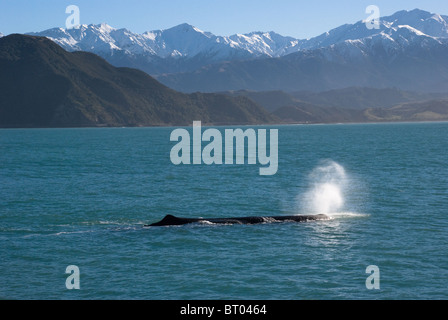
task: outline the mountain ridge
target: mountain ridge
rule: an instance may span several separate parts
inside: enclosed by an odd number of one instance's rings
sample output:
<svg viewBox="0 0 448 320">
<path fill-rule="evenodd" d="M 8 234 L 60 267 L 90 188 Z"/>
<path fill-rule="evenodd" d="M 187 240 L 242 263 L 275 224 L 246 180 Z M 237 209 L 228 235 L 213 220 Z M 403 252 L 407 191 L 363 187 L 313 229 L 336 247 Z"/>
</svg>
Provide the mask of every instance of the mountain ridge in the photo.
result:
<svg viewBox="0 0 448 320">
<path fill-rule="evenodd" d="M 185 23 L 163 30 L 147 31 L 141 34 L 134 33 L 124 28 L 116 29 L 104 23 L 95 25 L 81 25 L 72 29 L 54 28 L 39 32 L 30 33 L 30 35 L 45 36 L 51 39 L 68 51 L 88 51 L 98 54 L 114 65 L 121 66 L 136 67 L 152 75 L 158 75 L 168 73 L 190 72 L 207 65 L 227 61 L 236 61 L 263 58 L 278 58 L 305 50 L 313 50 L 343 43 L 350 44 L 354 41 L 382 34 L 386 39 L 392 33 L 397 31 L 400 26 L 406 26 L 432 38 L 448 38 L 448 16 L 441 15 L 418 9 L 398 11 L 393 15 L 381 18 L 380 29 L 367 29 L 365 23 L 361 20 L 353 24 L 346 24 L 309 39 L 298 39 L 273 32 L 253 32 L 228 36 L 221 36 L 200 30 L 192 25 Z"/>
<path fill-rule="evenodd" d="M 47 38 L 14 34 L 0 38 L 0 97 L 0 127 L 21 127 L 144 126 L 190 125 L 195 120 L 201 119 L 205 124 L 223 123 L 228 124 L 251 124 L 272 123 L 275 118 L 251 100 L 244 97 L 233 98 L 223 95 L 198 93 L 189 95 L 177 92 L 165 86 L 147 74 L 139 70 L 127 68 L 116 68 L 100 57 L 92 53 L 84 52 L 68 52 Z"/>
<path fill-rule="evenodd" d="M 262 91 L 281 90 L 291 92 L 305 90 L 317 92 L 354 86 L 381 88 L 392 87 L 413 91 L 448 91 L 448 17 L 418 9 L 408 11 L 402 10 L 381 19 L 380 29 L 368 29 L 362 20 L 352 24 L 345 24 L 313 38 L 301 40 L 283 36 L 273 32 L 254 32 L 223 37 L 204 31 L 185 23 L 172 28 L 136 34 L 126 29 L 116 29 L 106 24 L 82 26 L 69 30 L 58 28 L 50 29 L 37 35 L 46 36 L 70 51 L 82 50 L 92 52 L 101 56 L 114 66 L 140 69 L 153 76 L 170 88 L 187 93 L 196 92 L 211 92 L 235 90 L 251 90 Z"/>
<path fill-rule="evenodd" d="M 448 121 L 448 100 L 446 95 L 425 95 L 401 91 L 394 89 L 350 88 L 316 94 L 308 92 L 287 93 L 281 92 L 241 92 L 221 94 L 206 94 L 200 93 L 186 94 L 180 93 L 163 85 L 142 71 L 128 68 L 116 68 L 97 55 L 86 52 L 67 52 L 48 38 L 19 35 L 10 35 L 0 39 L 0 97 L 0 127 L 91 127 L 114 126 L 189 126 L 194 120 L 201 120 L 204 125 L 223 125 L 301 123 L 375 122 L 394 121 Z M 360 104 L 368 107 L 359 108 Z"/>
</svg>

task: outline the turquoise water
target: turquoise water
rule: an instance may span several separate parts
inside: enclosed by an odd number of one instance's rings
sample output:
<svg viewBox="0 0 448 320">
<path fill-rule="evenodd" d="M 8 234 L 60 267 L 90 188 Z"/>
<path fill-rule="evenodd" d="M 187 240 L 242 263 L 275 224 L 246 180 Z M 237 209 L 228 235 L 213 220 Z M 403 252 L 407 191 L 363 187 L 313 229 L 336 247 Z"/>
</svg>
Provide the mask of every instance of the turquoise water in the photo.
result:
<svg viewBox="0 0 448 320">
<path fill-rule="evenodd" d="M 172 128 L 50 129 L 0 130 L 0 298 L 15 299 L 448 299 L 448 261 L 448 123 L 421 123 L 417 124 L 379 124 L 279 126 L 279 167 L 276 176 L 259 176 L 259 165 L 172 165 L 169 156 L 173 143 L 169 139 Z M 170 214 L 186 217 L 219 217 L 316 213 L 327 210 L 332 220 L 306 223 L 285 223 L 254 225 L 191 225 L 180 227 L 144 228 L 144 224 L 155 222 Z M 67 290 L 65 269 L 70 265 L 77 265 L 80 271 L 80 290 Z M 380 290 L 366 289 L 366 267 L 374 264 L 380 269 Z"/>
</svg>

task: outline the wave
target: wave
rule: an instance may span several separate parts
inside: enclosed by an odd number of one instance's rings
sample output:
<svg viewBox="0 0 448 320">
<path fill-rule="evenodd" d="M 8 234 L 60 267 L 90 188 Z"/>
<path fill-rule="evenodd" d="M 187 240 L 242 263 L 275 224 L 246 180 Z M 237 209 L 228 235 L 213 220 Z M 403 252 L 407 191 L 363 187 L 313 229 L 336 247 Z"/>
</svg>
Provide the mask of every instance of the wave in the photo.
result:
<svg viewBox="0 0 448 320">
<path fill-rule="evenodd" d="M 124 221 L 102 220 L 96 220 L 92 221 L 83 221 L 78 224 L 90 226 L 101 225 L 114 225 L 123 226 L 138 225 L 142 225 L 146 223 L 147 222 L 139 221 Z"/>
</svg>

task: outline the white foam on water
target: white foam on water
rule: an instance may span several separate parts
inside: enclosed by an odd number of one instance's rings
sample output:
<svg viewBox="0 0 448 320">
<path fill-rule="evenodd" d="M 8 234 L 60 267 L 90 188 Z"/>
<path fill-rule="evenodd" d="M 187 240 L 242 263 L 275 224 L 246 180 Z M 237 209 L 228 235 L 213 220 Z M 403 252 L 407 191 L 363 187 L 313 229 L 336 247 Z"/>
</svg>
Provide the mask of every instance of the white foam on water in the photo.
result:
<svg viewBox="0 0 448 320">
<path fill-rule="evenodd" d="M 89 230 L 86 230 L 82 231 L 64 231 L 52 234 L 47 235 L 50 236 L 59 236 L 63 235 L 80 234 L 88 233 L 92 233 L 95 231 Z"/>
<path fill-rule="evenodd" d="M 326 215 L 331 219 L 350 218 L 362 218 L 371 216 L 369 214 L 353 212 L 336 212 L 334 213 L 327 213 Z"/>
<path fill-rule="evenodd" d="M 206 225 L 214 225 L 216 224 L 212 222 L 207 220 L 201 220 L 200 219 L 199 224 Z"/>
</svg>

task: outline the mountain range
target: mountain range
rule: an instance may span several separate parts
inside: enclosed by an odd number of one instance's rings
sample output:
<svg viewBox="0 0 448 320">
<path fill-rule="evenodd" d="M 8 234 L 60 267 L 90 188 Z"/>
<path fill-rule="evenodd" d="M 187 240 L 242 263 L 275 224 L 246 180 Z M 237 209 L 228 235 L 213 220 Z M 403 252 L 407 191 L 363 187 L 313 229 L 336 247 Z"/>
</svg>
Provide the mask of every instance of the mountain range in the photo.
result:
<svg viewBox="0 0 448 320">
<path fill-rule="evenodd" d="M 152 75 L 169 87 L 186 92 L 209 92 L 233 90 L 251 90 L 262 91 L 271 90 L 298 91 L 302 90 L 319 91 L 358 86 L 381 88 L 396 87 L 405 90 L 432 91 L 448 91 L 448 17 L 416 9 L 409 11 L 400 11 L 390 16 L 381 18 L 380 29 L 368 29 L 363 21 L 343 25 L 311 39 L 297 39 L 272 32 L 256 32 L 226 36 L 217 36 L 185 23 L 166 30 L 149 31 L 142 34 L 134 33 L 126 29 L 116 29 L 106 24 L 80 26 L 69 30 L 57 28 L 31 34 L 50 38 L 68 51 L 88 51 L 99 55 L 115 66 L 138 68 Z"/>
<path fill-rule="evenodd" d="M 411 11 L 400 11 L 391 16 L 382 18 L 380 28 L 369 30 L 363 21 L 344 25 L 314 38 L 303 40 L 282 36 L 273 32 L 255 32 L 224 37 L 205 32 L 185 23 L 170 29 L 135 34 L 126 29 L 114 29 L 106 24 L 82 26 L 69 30 L 57 28 L 29 35 L 0 35 L 0 127 L 145 126 L 190 125 L 196 119 L 206 124 L 330 123 L 339 122 L 405 121 L 433 121 L 448 120 L 448 17 L 416 9 Z"/>
<path fill-rule="evenodd" d="M 144 126 L 191 125 L 194 120 L 200 119 L 205 124 L 251 124 L 272 123 L 275 118 L 264 109 L 248 98 L 244 97 L 232 97 L 221 94 L 183 94 L 166 87 L 144 72 L 136 69 L 114 67 L 97 55 L 86 52 L 68 52 L 47 38 L 15 34 L 0 38 L 0 127 L 63 127 L 106 126 Z"/>
<path fill-rule="evenodd" d="M 29 33 L 29 35 L 44 36 L 54 41 L 68 51 L 87 51 L 100 55 L 111 63 L 117 66 L 136 67 L 152 75 L 190 71 L 209 64 L 230 60 L 244 60 L 256 57 L 277 57 L 283 55 L 297 46 L 298 41 L 290 37 L 284 37 L 273 32 L 255 32 L 245 35 L 239 34 L 228 37 L 216 36 L 209 32 L 205 32 L 191 25 L 185 23 L 166 30 L 149 31 L 142 34 L 134 33 L 126 29 L 116 29 L 105 23 L 95 25 L 81 25 L 72 29 L 55 28 L 35 33 Z"/>
</svg>

